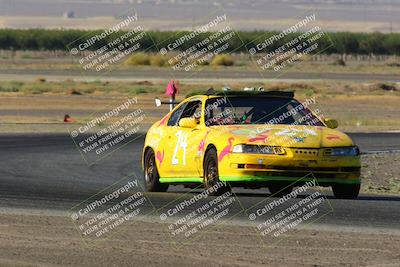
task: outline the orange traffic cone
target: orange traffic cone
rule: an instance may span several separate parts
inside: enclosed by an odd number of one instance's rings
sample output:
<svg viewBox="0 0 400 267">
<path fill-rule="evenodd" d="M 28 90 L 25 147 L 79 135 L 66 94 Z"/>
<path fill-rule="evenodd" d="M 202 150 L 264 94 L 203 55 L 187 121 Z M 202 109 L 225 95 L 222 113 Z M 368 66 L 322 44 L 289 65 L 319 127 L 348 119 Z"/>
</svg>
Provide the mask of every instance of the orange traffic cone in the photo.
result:
<svg viewBox="0 0 400 267">
<path fill-rule="evenodd" d="M 75 122 L 76 120 L 73 118 L 68 115 L 70 114 L 65 114 L 64 118 L 64 122 L 71 123 Z"/>
</svg>

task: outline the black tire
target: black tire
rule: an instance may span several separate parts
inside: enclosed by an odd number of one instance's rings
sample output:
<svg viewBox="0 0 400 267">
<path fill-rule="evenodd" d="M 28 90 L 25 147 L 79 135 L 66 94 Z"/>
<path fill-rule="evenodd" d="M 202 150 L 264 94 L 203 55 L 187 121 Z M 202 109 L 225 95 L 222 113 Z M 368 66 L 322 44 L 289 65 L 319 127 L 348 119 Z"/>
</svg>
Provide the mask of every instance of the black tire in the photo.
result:
<svg viewBox="0 0 400 267">
<path fill-rule="evenodd" d="M 156 164 L 154 150 L 150 149 L 146 152 L 144 162 L 144 176 L 145 184 L 147 191 L 152 192 L 163 192 L 167 191 L 169 185 L 168 184 L 160 183 L 159 180 L 159 175 Z"/>
<path fill-rule="evenodd" d="M 360 189 L 360 184 L 334 184 L 336 185 L 332 185 L 332 188 L 335 198 L 342 199 L 355 199 L 358 197 Z"/>
<path fill-rule="evenodd" d="M 286 195 L 291 193 L 293 189 L 293 186 L 287 183 L 273 183 L 268 186 L 268 188 L 272 196 L 273 195 L 275 197 L 282 197 Z"/>
<path fill-rule="evenodd" d="M 211 148 L 206 151 L 203 167 L 204 165 L 204 170 L 203 181 L 204 187 L 206 190 L 211 188 L 217 184 L 218 183 L 220 183 L 218 169 L 218 161 L 217 152 L 215 148 Z M 228 184 L 224 185 L 226 186 L 219 186 L 216 191 L 215 189 L 214 191 L 209 193 L 209 195 L 216 196 L 222 195 L 224 193 L 230 191 L 230 188 Z"/>
</svg>

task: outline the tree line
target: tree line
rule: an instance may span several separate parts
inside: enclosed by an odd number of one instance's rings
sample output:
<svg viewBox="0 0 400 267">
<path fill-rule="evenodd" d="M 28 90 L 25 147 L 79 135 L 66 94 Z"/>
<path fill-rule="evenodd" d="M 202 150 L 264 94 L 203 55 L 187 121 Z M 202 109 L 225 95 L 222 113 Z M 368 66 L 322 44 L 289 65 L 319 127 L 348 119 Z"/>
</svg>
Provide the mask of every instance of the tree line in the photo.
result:
<svg viewBox="0 0 400 267">
<path fill-rule="evenodd" d="M 0 49 L 11 50 L 68 50 L 96 35 L 100 35 L 103 31 L 65 30 L 25 29 L 0 29 Z M 400 55 L 400 33 L 380 33 L 378 32 L 370 33 L 333 32 L 335 33 L 325 33 L 324 37 L 318 40 L 318 51 L 327 54 L 394 55 Z M 254 46 L 261 41 L 280 33 L 275 31 L 240 31 L 228 40 L 229 48 L 228 52 L 247 52 L 248 48 Z M 140 41 L 142 51 L 148 51 L 155 52 L 162 47 L 172 41 L 189 34 L 191 32 L 163 31 L 148 31 Z M 127 32 L 121 31 L 109 35 L 95 42 L 89 49 L 94 50 L 100 48 L 119 37 L 123 36 Z M 285 36 L 267 47 L 264 51 L 270 52 L 299 36 L 302 33 L 293 33 Z M 197 35 L 182 44 L 177 49 L 184 50 L 212 35 L 214 33 L 209 32 Z"/>
</svg>

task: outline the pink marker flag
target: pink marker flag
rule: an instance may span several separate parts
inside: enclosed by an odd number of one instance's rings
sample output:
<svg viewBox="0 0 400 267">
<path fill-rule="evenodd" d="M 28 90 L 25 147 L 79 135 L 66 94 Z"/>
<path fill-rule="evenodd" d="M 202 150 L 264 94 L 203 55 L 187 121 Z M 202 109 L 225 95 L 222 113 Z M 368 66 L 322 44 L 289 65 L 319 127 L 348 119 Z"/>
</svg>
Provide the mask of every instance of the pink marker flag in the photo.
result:
<svg viewBox="0 0 400 267">
<path fill-rule="evenodd" d="M 173 80 L 169 83 L 168 83 L 165 93 L 166 95 L 171 96 L 175 96 L 175 95 L 178 91 L 178 87 L 179 81 L 176 85 Z"/>
</svg>

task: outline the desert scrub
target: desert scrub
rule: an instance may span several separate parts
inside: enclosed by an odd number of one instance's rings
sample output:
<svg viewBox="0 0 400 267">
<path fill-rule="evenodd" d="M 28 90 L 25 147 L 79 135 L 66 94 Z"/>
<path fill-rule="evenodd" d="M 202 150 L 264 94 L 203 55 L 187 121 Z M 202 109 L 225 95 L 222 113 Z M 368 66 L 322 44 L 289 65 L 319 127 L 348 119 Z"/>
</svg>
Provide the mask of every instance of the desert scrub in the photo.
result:
<svg viewBox="0 0 400 267">
<path fill-rule="evenodd" d="M 52 83 L 45 83 L 39 82 L 35 82 L 33 83 L 25 83 L 21 89 L 22 92 L 28 94 L 40 94 L 48 92 L 60 92 L 59 88 L 57 88 L 57 89 L 53 87 Z"/>
<path fill-rule="evenodd" d="M 0 92 L 19 92 L 24 83 L 16 81 L 11 81 L 9 82 L 1 82 L 0 85 Z"/>
<path fill-rule="evenodd" d="M 85 82 L 87 81 L 78 82 L 70 80 L 59 82 L 26 82 L 28 83 L 11 81 L 0 82 L 0 92 L 11 92 L 22 93 L 27 95 L 32 94 L 54 93 L 70 95 L 81 95 L 97 93 L 111 93 L 136 94 L 153 92 L 162 93 L 166 85 L 162 84 L 154 84 L 148 81 L 128 82 L 121 82 L 97 81 Z"/>
<path fill-rule="evenodd" d="M 150 57 L 148 54 L 144 53 L 133 53 L 133 54 L 129 56 L 129 57 L 124 63 L 125 65 L 130 66 L 146 65 L 150 65 Z"/>
<path fill-rule="evenodd" d="M 167 59 L 167 58 L 161 55 L 152 55 L 145 53 L 135 53 L 131 55 L 130 55 L 128 59 L 124 62 L 124 65 L 129 66 L 144 66 L 149 65 L 157 67 L 162 67 L 166 65 Z"/>
<path fill-rule="evenodd" d="M 151 56 L 150 57 L 150 64 L 151 66 L 160 67 L 164 67 L 162 66 L 166 65 L 167 60 L 164 56 L 158 55 L 153 55 Z"/>
<path fill-rule="evenodd" d="M 346 66 L 346 62 L 341 58 L 339 58 L 335 60 L 332 64 L 332 65 L 337 66 Z"/>
<path fill-rule="evenodd" d="M 232 56 L 227 54 L 219 54 L 221 55 L 217 55 L 212 59 L 211 64 L 211 65 L 216 66 L 233 66 L 234 64 L 234 60 Z"/>
</svg>

